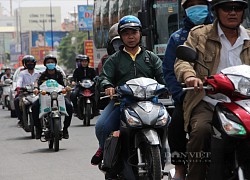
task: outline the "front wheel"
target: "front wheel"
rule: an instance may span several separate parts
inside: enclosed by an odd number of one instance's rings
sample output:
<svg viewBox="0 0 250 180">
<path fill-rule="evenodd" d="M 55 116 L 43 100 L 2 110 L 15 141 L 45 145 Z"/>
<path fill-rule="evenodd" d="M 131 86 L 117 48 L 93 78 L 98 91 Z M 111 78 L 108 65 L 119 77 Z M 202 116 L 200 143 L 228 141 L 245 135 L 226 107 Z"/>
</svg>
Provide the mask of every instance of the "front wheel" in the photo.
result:
<svg viewBox="0 0 250 180">
<path fill-rule="evenodd" d="M 54 149 L 56 152 L 59 151 L 59 143 L 61 136 L 60 137 L 61 132 L 60 134 L 61 130 L 60 120 L 59 118 L 55 118 L 53 119 L 54 125 Z"/>
<path fill-rule="evenodd" d="M 143 169 L 144 170 L 146 171 L 146 174 L 142 176 L 140 174 L 139 177 L 145 180 L 161 180 L 162 178 L 162 173 L 161 168 L 162 170 L 161 163 L 161 159 L 159 146 L 155 146 L 148 144 L 144 144 L 144 145 L 139 147 L 142 154 L 142 160 L 145 164 L 145 165 Z"/>
<path fill-rule="evenodd" d="M 89 126 L 90 126 L 91 112 L 91 108 L 92 110 L 91 105 L 92 104 L 87 103 L 86 106 L 85 110 L 84 125 Z"/>
</svg>

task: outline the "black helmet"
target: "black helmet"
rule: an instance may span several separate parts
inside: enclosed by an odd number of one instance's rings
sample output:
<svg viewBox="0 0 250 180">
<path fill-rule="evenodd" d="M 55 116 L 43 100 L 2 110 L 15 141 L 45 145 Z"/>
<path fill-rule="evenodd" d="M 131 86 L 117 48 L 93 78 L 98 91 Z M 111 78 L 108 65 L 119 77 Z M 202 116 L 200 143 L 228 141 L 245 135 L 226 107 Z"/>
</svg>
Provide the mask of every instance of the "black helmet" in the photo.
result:
<svg viewBox="0 0 250 180">
<path fill-rule="evenodd" d="M 90 60 L 88 56 L 86 55 L 85 55 L 80 54 L 76 56 L 76 61 L 78 61 L 87 60 L 89 63 Z"/>
<path fill-rule="evenodd" d="M 46 55 L 44 58 L 44 62 L 43 63 L 45 67 L 46 65 L 46 61 L 50 59 L 53 59 L 57 65 L 57 58 L 53 55 L 49 54 L 51 55 Z"/>
<path fill-rule="evenodd" d="M 119 20 L 118 27 L 118 31 L 119 35 L 124 29 L 133 29 L 141 31 L 142 30 L 142 26 L 140 20 L 136 17 L 132 15 L 129 15 L 125 16 Z"/>
<path fill-rule="evenodd" d="M 212 5 L 212 9 L 216 8 L 215 7 L 224 3 L 233 2 L 237 2 L 243 4 L 244 8 L 247 8 L 248 6 L 248 1 L 246 0 L 212 0 L 211 5 Z"/>
<path fill-rule="evenodd" d="M 26 63 L 29 62 L 34 62 L 34 64 L 36 64 L 36 60 L 34 56 L 30 55 L 25 55 L 22 60 L 23 66 L 26 67 Z"/>
</svg>

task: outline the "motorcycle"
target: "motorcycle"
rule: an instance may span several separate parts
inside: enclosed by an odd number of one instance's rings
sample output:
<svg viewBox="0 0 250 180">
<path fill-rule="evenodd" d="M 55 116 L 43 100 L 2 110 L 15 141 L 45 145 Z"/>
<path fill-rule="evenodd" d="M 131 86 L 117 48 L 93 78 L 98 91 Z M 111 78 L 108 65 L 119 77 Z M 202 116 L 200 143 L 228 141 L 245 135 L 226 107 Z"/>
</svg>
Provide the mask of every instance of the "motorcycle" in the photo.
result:
<svg viewBox="0 0 250 180">
<path fill-rule="evenodd" d="M 166 150 L 165 146 L 166 142 L 166 135 L 167 127 L 171 119 L 166 109 L 162 103 L 158 103 L 158 95 L 166 92 L 167 90 L 164 85 L 159 84 L 153 79 L 141 77 L 127 81 L 125 85 L 120 86 L 116 88 L 117 95 L 117 99 L 120 103 L 121 112 L 120 127 L 120 134 L 119 136 L 121 144 L 121 157 L 122 169 L 120 173 L 118 173 L 120 178 L 123 178 L 131 180 L 136 179 L 152 179 L 157 180 L 162 179 L 165 174 L 164 169 L 166 161 Z M 105 168 L 105 163 L 104 161 L 99 165 L 99 169 L 103 171 L 108 171 Z M 105 154 L 104 159 L 105 161 Z"/>
<path fill-rule="evenodd" d="M 9 109 L 7 110 L 10 110 L 10 96 L 9 98 L 10 93 L 10 89 L 12 82 L 12 80 L 10 79 L 5 79 L 3 83 L 4 84 L 1 84 L 3 92 L 2 93 L 1 99 L 2 103 L 2 109 L 5 109 L 5 107 Z"/>
<path fill-rule="evenodd" d="M 177 47 L 177 58 L 190 62 L 199 64 L 208 70 L 208 75 L 205 79 L 204 84 L 207 96 L 215 96 L 220 97 L 214 105 L 214 114 L 212 120 L 212 128 L 213 130 L 211 140 L 211 161 L 209 166 L 208 177 L 207 179 L 240 179 L 238 180 L 250 179 L 250 120 L 250 66 L 246 65 L 233 66 L 223 69 L 220 74 L 211 75 L 207 67 L 203 64 L 197 61 L 197 53 L 191 48 L 184 46 Z"/>
<path fill-rule="evenodd" d="M 93 107 L 94 99 L 94 84 L 95 84 L 92 80 L 88 79 L 85 79 L 78 83 L 79 90 L 77 102 L 78 106 L 77 113 L 78 118 L 81 120 L 83 120 L 83 125 L 88 126 L 90 126 L 90 119 L 94 117 Z"/>
<path fill-rule="evenodd" d="M 35 133 L 34 122 L 32 114 L 32 105 L 38 98 L 38 96 L 33 93 L 34 86 L 32 83 L 31 85 L 27 85 L 24 87 L 20 89 L 20 95 L 19 107 L 21 108 L 23 123 L 23 128 L 26 132 L 30 132 L 31 134 L 31 138 L 34 139 L 35 137 Z"/>
<path fill-rule="evenodd" d="M 61 116 L 65 115 L 67 116 L 68 115 L 66 110 L 65 99 L 64 99 L 67 92 L 62 85 L 58 84 L 58 82 L 54 80 L 50 79 L 43 82 L 40 86 L 40 92 L 39 96 L 40 104 L 40 109 L 39 118 L 41 121 L 42 130 L 42 134 L 41 141 L 44 142 L 48 142 L 49 149 L 52 149 L 54 146 L 54 151 L 59 151 L 59 141 L 62 140 L 62 134 L 63 136 L 62 129 Z"/>
</svg>

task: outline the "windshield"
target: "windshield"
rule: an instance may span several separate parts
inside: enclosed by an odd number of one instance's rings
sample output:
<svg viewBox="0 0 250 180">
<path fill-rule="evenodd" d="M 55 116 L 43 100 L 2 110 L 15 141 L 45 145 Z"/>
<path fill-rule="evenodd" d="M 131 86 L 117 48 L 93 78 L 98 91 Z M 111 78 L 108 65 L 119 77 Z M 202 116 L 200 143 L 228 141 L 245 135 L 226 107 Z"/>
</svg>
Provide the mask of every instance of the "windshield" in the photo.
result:
<svg viewBox="0 0 250 180">
<path fill-rule="evenodd" d="M 152 6 L 155 13 L 156 33 L 157 34 L 155 42 L 153 51 L 158 55 L 164 55 L 167 43 L 168 40 L 171 34 L 177 30 L 179 25 L 178 16 L 178 12 L 179 10 L 178 5 L 178 1 L 176 0 L 155 0 Z"/>
</svg>

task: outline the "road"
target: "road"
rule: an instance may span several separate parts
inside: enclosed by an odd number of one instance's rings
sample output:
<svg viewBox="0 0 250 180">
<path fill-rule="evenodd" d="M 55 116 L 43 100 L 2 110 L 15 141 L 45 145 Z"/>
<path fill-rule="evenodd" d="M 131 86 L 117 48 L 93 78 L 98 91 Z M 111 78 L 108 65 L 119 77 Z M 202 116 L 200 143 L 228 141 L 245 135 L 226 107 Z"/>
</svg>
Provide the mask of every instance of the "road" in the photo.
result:
<svg viewBox="0 0 250 180">
<path fill-rule="evenodd" d="M 30 134 L 25 132 L 22 128 L 17 127 L 17 118 L 10 118 L 10 111 L 0 109 L 0 180 L 60 180 L 99 180 L 104 179 L 103 173 L 99 171 L 97 167 L 90 164 L 90 159 L 97 149 L 98 145 L 95 135 L 95 130 L 94 126 L 97 118 L 92 119 L 90 127 L 83 127 L 82 122 L 75 117 L 73 117 L 69 132 L 70 138 L 67 140 L 63 139 L 60 143 L 60 148 L 59 152 L 55 152 L 52 150 L 48 149 L 48 143 L 37 140 L 31 139 Z M 173 166 L 169 165 L 165 168 L 169 169 Z M 167 177 L 163 178 L 167 180 Z"/>
</svg>

